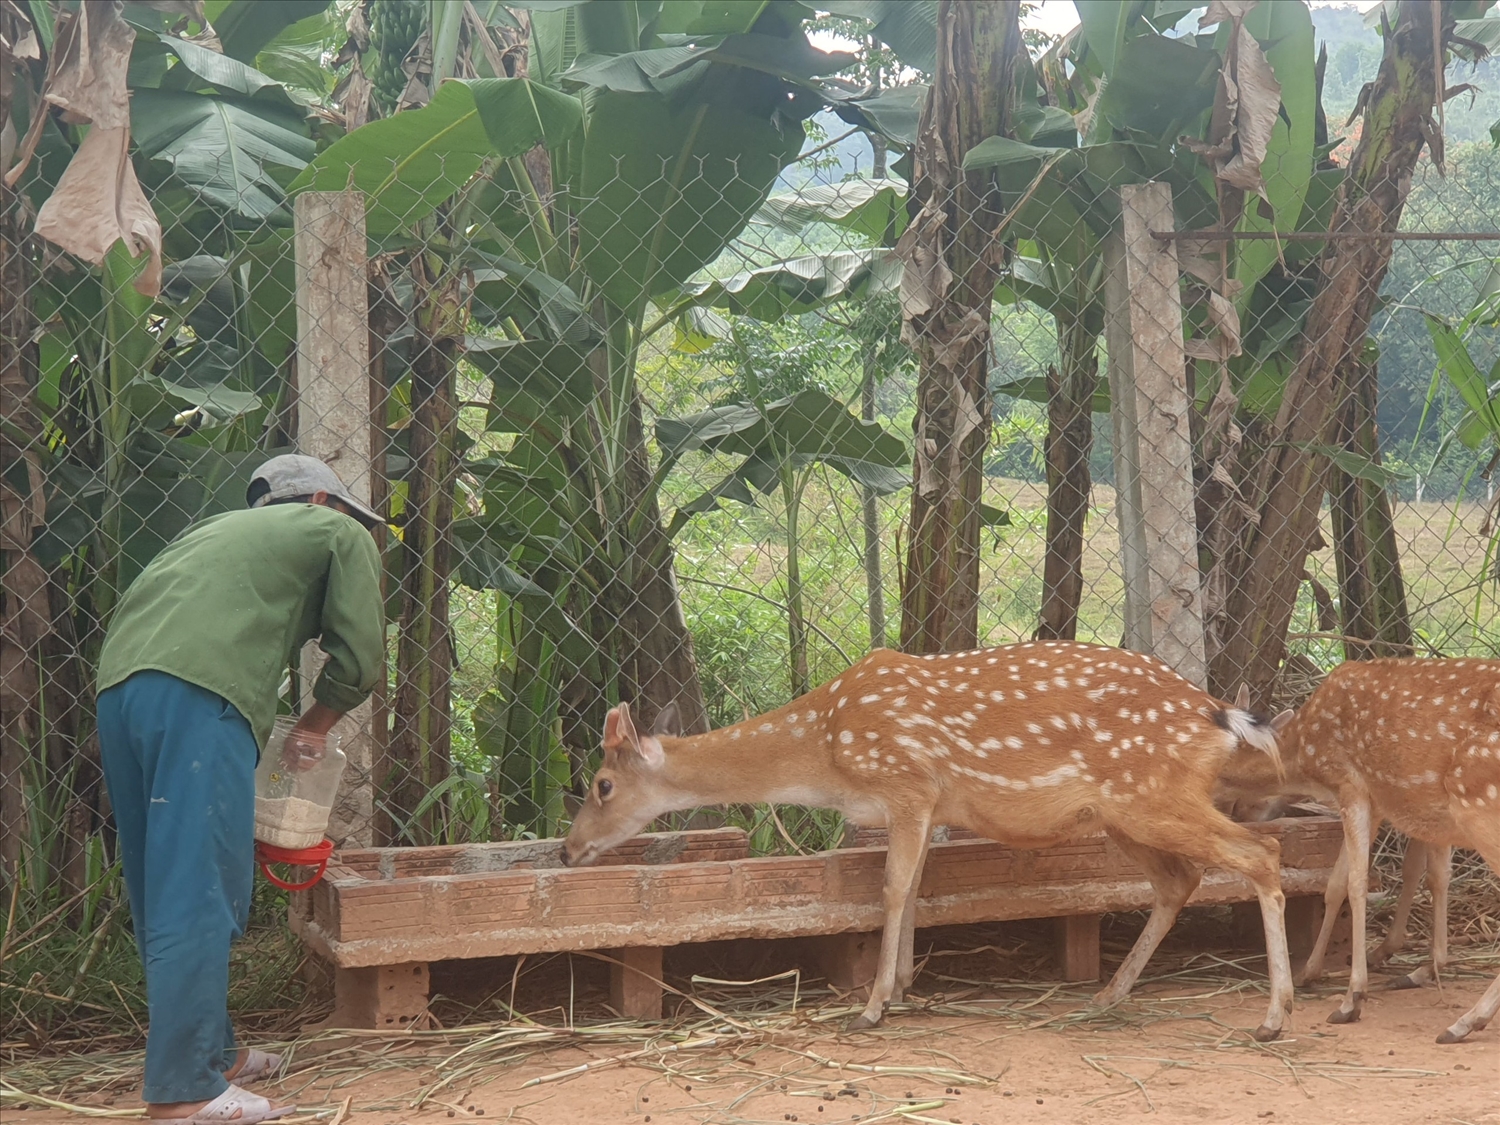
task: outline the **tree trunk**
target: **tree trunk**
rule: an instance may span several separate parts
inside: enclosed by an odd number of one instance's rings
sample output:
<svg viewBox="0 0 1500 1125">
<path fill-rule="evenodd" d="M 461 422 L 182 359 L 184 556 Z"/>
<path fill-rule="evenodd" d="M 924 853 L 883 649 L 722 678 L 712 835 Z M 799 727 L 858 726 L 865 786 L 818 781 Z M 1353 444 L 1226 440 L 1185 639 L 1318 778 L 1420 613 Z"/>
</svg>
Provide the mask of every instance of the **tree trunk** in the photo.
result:
<svg viewBox="0 0 1500 1125">
<path fill-rule="evenodd" d="M 640 394 L 632 378 L 624 476 L 626 512 L 639 512 L 639 530 L 624 546 L 632 561 L 626 572 L 634 576 L 633 588 L 627 592 L 624 645 L 619 655 L 621 699 L 630 700 L 648 730 L 661 710 L 675 702 L 684 734 L 707 732 L 709 723 L 698 674 L 692 636 L 685 623 L 675 573 L 675 553 L 662 525 L 659 503 L 645 441 Z"/>
<path fill-rule="evenodd" d="M 1056 320 L 1060 365 L 1048 369 L 1048 431 L 1044 442 L 1048 490 L 1043 598 L 1036 638 L 1075 640 L 1083 582 L 1082 563 L 1086 520 L 1091 493 L 1092 405 L 1099 377 L 1097 334 L 1090 331 L 1082 319 L 1057 315 Z"/>
<path fill-rule="evenodd" d="M 863 539 L 863 563 L 867 592 L 867 615 L 871 650 L 885 648 L 887 644 L 887 628 L 881 555 L 881 533 L 877 493 L 872 488 L 860 486 Z M 879 379 L 878 344 L 871 339 L 862 352 L 861 416 L 864 421 L 875 421 L 877 408 L 876 393 Z M 872 178 L 879 179 L 886 178 L 888 150 L 885 137 L 871 131 L 868 135 L 872 149 Z M 881 70 L 877 65 L 874 75 L 874 86 L 878 92 L 881 84 Z M 867 49 L 873 54 L 879 42 L 871 36 L 867 41 Z"/>
<path fill-rule="evenodd" d="M 397 300 L 384 265 L 371 266 L 367 293 L 369 374 L 371 433 L 371 508 L 388 516 L 391 490 L 387 469 L 390 432 L 387 422 L 390 400 L 387 369 L 387 344 L 406 320 Z M 372 775 L 376 789 L 371 829 L 376 847 L 397 844 L 398 835 L 391 812 L 390 787 L 395 776 L 391 754 L 391 694 L 388 676 L 382 676 L 371 698 Z M 388 525 L 374 528 L 374 537 L 384 563 L 390 546 Z M 383 613 L 389 603 L 388 576 L 382 566 Z"/>
<path fill-rule="evenodd" d="M 389 782 L 394 817 L 406 824 L 411 844 L 436 843 L 443 820 L 436 806 L 417 819 L 413 816 L 422 799 L 448 774 L 450 750 L 452 646 L 449 622 L 451 534 L 456 466 L 454 380 L 462 335 L 457 277 L 432 278 L 420 255 L 413 262 L 417 309 L 412 343 L 411 376 L 410 466 L 403 531 L 406 554 L 389 759 L 395 776 Z"/>
<path fill-rule="evenodd" d="M 1002 250 L 994 235 L 1001 213 L 986 174 L 961 172 L 962 156 L 986 137 L 1008 134 L 1016 71 L 1022 56 L 1017 0 L 939 0 L 936 77 L 922 119 L 915 155 L 915 199 L 921 209 L 899 246 L 906 265 L 902 284 L 903 334 L 919 357 L 912 502 L 907 563 L 903 581 L 901 645 L 906 652 L 927 652 L 974 648 L 978 642 L 978 592 L 982 458 L 989 436 L 988 360 L 991 306 Z"/>
<path fill-rule="evenodd" d="M 1339 588 L 1340 628 L 1345 637 L 1345 658 L 1351 660 L 1414 655 L 1413 635 L 1407 605 L 1389 493 L 1382 482 L 1349 475 L 1335 466 L 1331 473 L 1331 508 Z M 1339 446 L 1378 465 L 1380 457 L 1376 419 L 1377 384 L 1376 363 L 1359 359 L 1345 364 L 1349 379 L 1344 390 L 1345 400 L 1338 418 Z"/>
<path fill-rule="evenodd" d="M 863 535 L 863 563 L 867 592 L 867 614 L 871 651 L 887 647 L 887 625 L 881 555 L 881 532 L 877 494 L 873 488 L 860 486 Z M 872 342 L 864 349 L 861 391 L 861 417 L 867 421 L 874 421 L 876 416 L 876 393 L 879 370 L 876 355 L 876 345 Z"/>
<path fill-rule="evenodd" d="M 799 480 L 800 472 L 784 463 L 780 471 L 786 526 L 786 580 L 790 676 L 791 693 L 794 698 L 805 695 L 811 688 L 808 648 L 808 631 L 805 614 L 804 591 L 800 565 L 799 534 L 800 507 L 803 481 Z"/>
<path fill-rule="evenodd" d="M 557 713 L 557 663 L 554 645 L 539 625 L 525 620 L 525 607 L 514 603 L 510 610 L 521 627 L 511 634 L 517 638 L 511 662 L 498 671 L 503 695 L 504 728 L 496 733 L 498 746 L 484 748 L 499 757 L 500 815 L 492 826 L 495 839 L 504 839 L 511 830 L 530 830 L 543 837 L 550 834 L 554 819 L 553 807 L 568 779 L 559 779 L 554 786 L 553 721 Z M 555 590 L 556 574 L 542 573 L 534 576 L 539 585 L 550 592 Z"/>
<path fill-rule="evenodd" d="M 96 662 L 85 657 L 86 649 L 76 634 L 75 600 L 66 568 L 53 573 L 47 587 L 52 630 L 42 645 L 40 708 L 46 725 L 45 770 L 60 818 L 50 865 L 63 896 L 77 895 L 89 885 L 89 842 L 100 829 L 105 796 L 94 717 L 92 672 Z M 85 905 L 81 900 L 66 914 L 69 924 L 79 925 L 86 915 Z"/>
<path fill-rule="evenodd" d="M 1289 379 L 1273 427 L 1269 455 L 1246 468 L 1244 492 L 1258 517 L 1243 526 L 1229 555 L 1224 643 L 1210 667 L 1210 690 L 1222 697 L 1231 697 L 1242 681 L 1249 685 L 1254 706 L 1268 707 L 1307 553 L 1316 535 L 1328 464 L 1308 447 L 1329 443 L 1342 394 L 1341 370 L 1357 361 L 1392 253 L 1392 242 L 1330 240 L 1320 260 L 1322 280 L 1307 319 L 1302 352 Z M 1440 20 L 1445 34 L 1453 28 L 1448 5 L 1402 0 L 1365 111 L 1363 132 L 1354 153 L 1331 228 L 1342 233 L 1397 230 L 1418 157 L 1435 129 L 1430 120 L 1438 89 L 1433 57 L 1443 49 L 1433 41 L 1435 20 Z"/>
<path fill-rule="evenodd" d="M 0 313 L 0 463 L 6 467 L 0 478 L 0 886 L 14 879 L 27 826 L 23 771 L 28 756 L 40 753 L 39 743 L 43 728 L 40 693 L 42 644 L 51 629 L 47 574 L 31 553 L 32 536 L 43 524 L 42 467 L 38 459 L 43 426 L 31 403 L 38 372 L 32 304 L 32 267 L 25 246 L 28 228 L 20 195 L 0 183 L 0 290 L 5 296 Z M 8 66 L 0 70 L 0 80 L 9 85 L 13 77 Z M 0 99 L 8 119 L 10 98 Z"/>
</svg>

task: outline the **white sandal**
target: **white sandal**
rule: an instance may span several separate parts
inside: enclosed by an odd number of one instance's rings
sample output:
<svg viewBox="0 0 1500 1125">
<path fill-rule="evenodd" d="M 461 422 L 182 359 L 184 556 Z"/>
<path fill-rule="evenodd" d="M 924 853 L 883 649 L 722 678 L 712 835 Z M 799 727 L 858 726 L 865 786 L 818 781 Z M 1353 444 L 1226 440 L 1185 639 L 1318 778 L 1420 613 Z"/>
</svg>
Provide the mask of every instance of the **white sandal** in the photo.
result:
<svg viewBox="0 0 1500 1125">
<path fill-rule="evenodd" d="M 244 1065 L 234 1075 L 232 1080 L 235 1084 L 244 1085 L 274 1076 L 280 1069 L 283 1063 L 283 1056 L 249 1047 Z"/>
<path fill-rule="evenodd" d="M 255 1125 L 295 1113 L 296 1106 L 273 1106 L 269 1100 L 259 1095 L 251 1093 L 231 1083 L 224 1092 L 189 1117 L 172 1120 L 182 1122 L 186 1125 Z"/>
</svg>

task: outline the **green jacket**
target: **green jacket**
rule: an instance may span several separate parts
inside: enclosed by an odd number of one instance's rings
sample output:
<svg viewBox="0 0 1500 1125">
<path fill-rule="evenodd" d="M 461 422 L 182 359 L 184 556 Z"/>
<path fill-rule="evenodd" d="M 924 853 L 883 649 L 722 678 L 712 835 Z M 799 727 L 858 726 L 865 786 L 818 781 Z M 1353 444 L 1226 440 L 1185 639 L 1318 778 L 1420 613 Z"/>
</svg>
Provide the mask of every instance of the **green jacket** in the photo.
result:
<svg viewBox="0 0 1500 1125">
<path fill-rule="evenodd" d="M 263 748 L 273 725 L 282 678 L 306 641 L 317 637 L 329 658 L 313 688 L 314 699 L 340 712 L 363 703 L 383 673 L 385 659 L 380 557 L 371 534 L 355 519 L 329 508 L 310 504 L 280 504 L 214 516 L 195 526 L 160 552 L 126 591 L 112 617 L 99 661 L 98 690 L 102 692 L 144 669 L 165 672 L 220 695 L 242 712 Z"/>
</svg>

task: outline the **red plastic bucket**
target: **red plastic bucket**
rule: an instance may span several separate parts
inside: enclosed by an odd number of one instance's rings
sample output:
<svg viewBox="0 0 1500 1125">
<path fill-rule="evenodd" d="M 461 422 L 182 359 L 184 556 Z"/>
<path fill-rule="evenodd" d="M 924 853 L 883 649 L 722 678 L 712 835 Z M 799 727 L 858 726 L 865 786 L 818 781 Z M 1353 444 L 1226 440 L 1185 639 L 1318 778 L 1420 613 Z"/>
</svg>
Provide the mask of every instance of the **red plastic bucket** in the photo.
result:
<svg viewBox="0 0 1500 1125">
<path fill-rule="evenodd" d="M 326 838 L 320 843 L 310 848 L 300 849 L 288 849 L 278 847 L 256 840 L 255 851 L 256 859 L 267 879 L 277 886 L 292 891 L 308 890 L 323 877 L 329 859 L 334 848 L 333 842 Z M 284 881 L 271 871 L 270 864 L 284 864 L 298 866 L 315 867 L 316 871 L 308 881 L 294 884 Z"/>
</svg>

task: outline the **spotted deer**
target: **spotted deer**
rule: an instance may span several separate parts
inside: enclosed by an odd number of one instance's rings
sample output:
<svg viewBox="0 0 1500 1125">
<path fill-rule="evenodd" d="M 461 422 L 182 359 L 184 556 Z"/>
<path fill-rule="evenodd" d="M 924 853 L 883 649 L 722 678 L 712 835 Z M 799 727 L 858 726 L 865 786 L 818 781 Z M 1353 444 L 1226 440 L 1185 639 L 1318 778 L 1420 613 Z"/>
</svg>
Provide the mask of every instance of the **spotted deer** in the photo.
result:
<svg viewBox="0 0 1500 1125">
<path fill-rule="evenodd" d="M 1411 909 L 1425 872 L 1433 903 L 1432 935 L 1429 962 L 1389 983 L 1393 989 L 1414 988 L 1436 982 L 1447 961 L 1447 895 L 1450 882 L 1453 848 L 1428 845 L 1419 840 L 1409 839 L 1403 858 L 1399 896 L 1391 925 L 1380 945 L 1369 954 L 1369 964 L 1379 969 L 1405 947 Z M 1325 890 L 1325 908 L 1320 929 L 1306 962 L 1293 981 L 1300 986 L 1322 978 L 1328 947 L 1347 893 L 1348 864 L 1347 849 L 1341 846 Z M 1301 794 L 1254 798 L 1250 800 L 1227 798 L 1222 793 L 1215 803 L 1233 819 L 1242 822 L 1264 822 L 1289 815 L 1300 807 L 1325 812 L 1317 803 L 1307 804 Z M 1248 707 L 1248 690 L 1237 700 L 1237 707 Z"/>
<path fill-rule="evenodd" d="M 1278 1035 L 1293 997 L 1284 926 L 1278 842 L 1233 823 L 1212 805 L 1214 779 L 1237 746 L 1253 747 L 1275 774 L 1278 748 L 1267 724 L 1243 710 L 1227 707 L 1154 658 L 1123 650 L 1066 642 L 1036 642 L 961 653 L 915 656 L 883 650 L 872 653 L 837 678 L 773 712 L 706 734 L 686 738 L 638 731 L 624 703 L 608 712 L 603 733 L 603 760 L 565 844 L 569 864 L 589 863 L 664 813 L 709 804 L 773 802 L 835 808 L 856 824 L 889 827 L 884 887 L 884 937 L 868 1004 L 852 1026 L 872 1027 L 912 983 L 916 897 L 933 824 L 962 827 L 1011 846 L 1034 849 L 1104 830 L 1144 869 L 1155 893 L 1154 907 L 1144 930 L 1097 1001 L 1109 1005 L 1126 996 L 1209 864 L 1239 872 L 1253 884 L 1262 909 L 1271 983 L 1269 1011 L 1254 1036 L 1264 1042 Z"/>
<path fill-rule="evenodd" d="M 1337 804 L 1343 824 L 1347 890 L 1355 939 L 1349 989 L 1329 1022 L 1344 1023 L 1359 1019 L 1368 986 L 1368 961 L 1364 945 L 1369 857 L 1374 831 L 1383 818 L 1441 858 L 1453 846 L 1476 849 L 1494 871 L 1500 872 L 1500 661 L 1468 659 L 1387 659 L 1346 663 L 1335 669 L 1295 715 L 1279 716 L 1274 722 L 1286 770 L 1279 776 L 1254 754 L 1236 751 L 1221 775 L 1221 795 L 1248 796 L 1292 789 Z M 1500 1007 L 1499 977 L 1474 1006 L 1437 1038 L 1439 1043 L 1455 1043 L 1485 1026 Z M 1445 919 L 1435 919 L 1434 973 L 1446 955 L 1446 944 L 1436 945 Z"/>
<path fill-rule="evenodd" d="M 1368 956 L 1369 965 L 1380 968 L 1405 947 L 1411 909 L 1425 871 L 1433 904 L 1432 932 L 1428 962 L 1407 974 L 1395 978 L 1389 983 L 1393 989 L 1414 988 L 1437 982 L 1448 961 L 1447 938 L 1447 896 L 1451 878 L 1452 846 L 1431 845 L 1411 837 L 1403 859 L 1400 892 L 1391 925 L 1383 940 Z M 1322 924 L 1306 963 L 1296 977 L 1296 984 L 1312 983 L 1323 975 L 1323 965 L 1338 915 L 1347 897 L 1348 881 L 1348 849 L 1345 845 L 1329 874 Z"/>
</svg>

